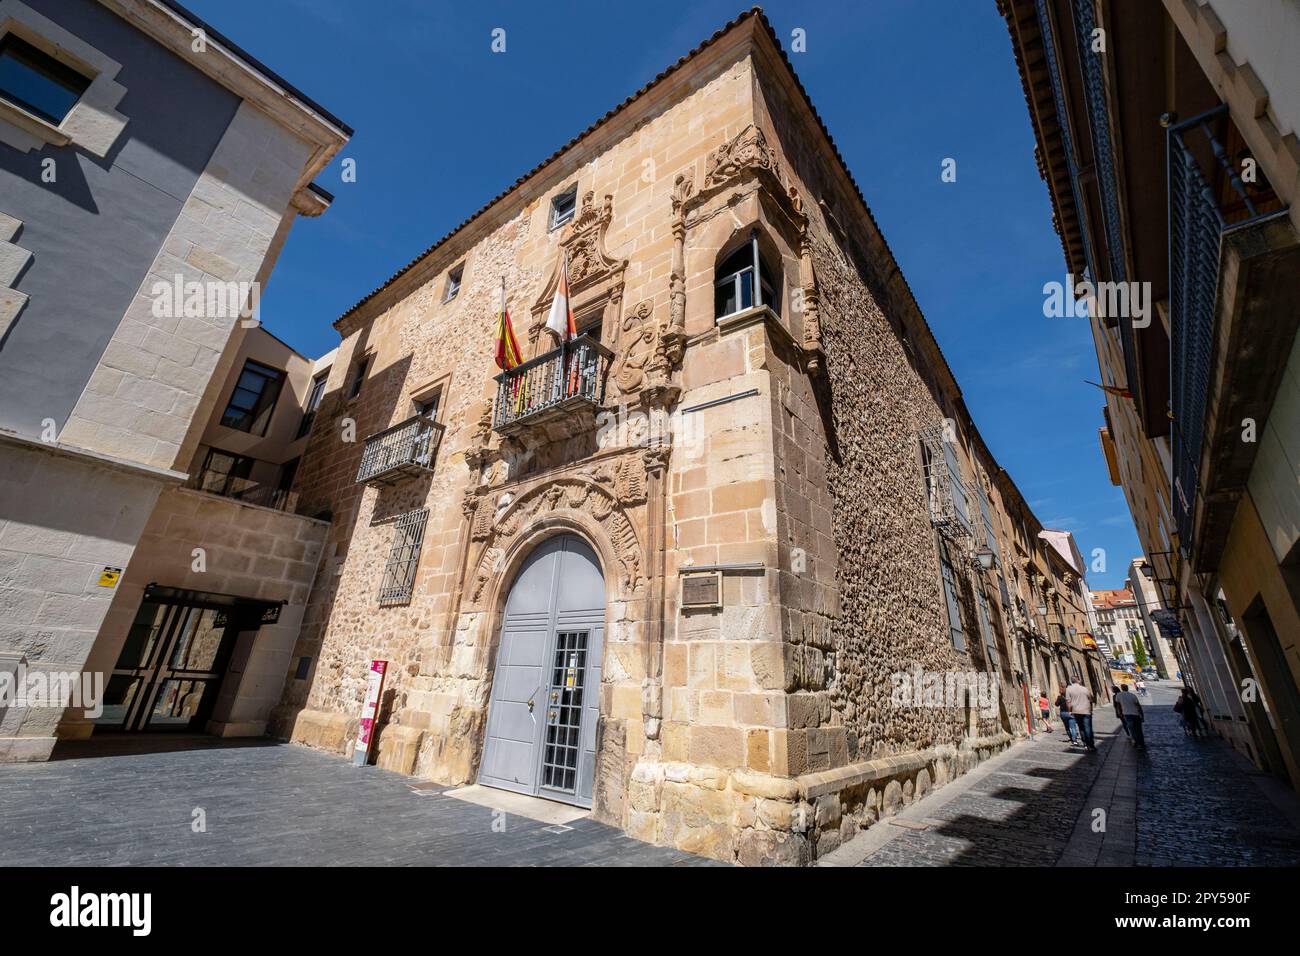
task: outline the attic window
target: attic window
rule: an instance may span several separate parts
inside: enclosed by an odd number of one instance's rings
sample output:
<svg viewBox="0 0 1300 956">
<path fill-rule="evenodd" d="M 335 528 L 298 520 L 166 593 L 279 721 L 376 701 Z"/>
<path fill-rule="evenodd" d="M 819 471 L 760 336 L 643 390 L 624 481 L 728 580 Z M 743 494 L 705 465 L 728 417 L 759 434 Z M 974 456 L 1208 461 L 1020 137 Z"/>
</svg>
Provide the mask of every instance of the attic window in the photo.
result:
<svg viewBox="0 0 1300 956">
<path fill-rule="evenodd" d="M 576 209 L 576 201 L 577 189 L 576 185 L 553 198 L 551 206 L 551 212 L 549 229 L 553 230 L 558 228 L 573 219 Z"/>
</svg>

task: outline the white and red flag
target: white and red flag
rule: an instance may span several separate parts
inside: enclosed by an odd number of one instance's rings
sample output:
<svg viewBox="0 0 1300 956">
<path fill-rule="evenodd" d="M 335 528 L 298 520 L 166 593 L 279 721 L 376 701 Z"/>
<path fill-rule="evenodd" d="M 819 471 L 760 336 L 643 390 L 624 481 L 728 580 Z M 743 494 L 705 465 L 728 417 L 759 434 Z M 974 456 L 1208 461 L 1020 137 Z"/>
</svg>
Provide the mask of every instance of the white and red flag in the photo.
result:
<svg viewBox="0 0 1300 956">
<path fill-rule="evenodd" d="M 561 342 L 566 342 L 576 335 L 576 324 L 570 301 L 566 254 L 562 261 L 559 279 L 546 324 L 546 327 L 555 333 Z"/>
</svg>

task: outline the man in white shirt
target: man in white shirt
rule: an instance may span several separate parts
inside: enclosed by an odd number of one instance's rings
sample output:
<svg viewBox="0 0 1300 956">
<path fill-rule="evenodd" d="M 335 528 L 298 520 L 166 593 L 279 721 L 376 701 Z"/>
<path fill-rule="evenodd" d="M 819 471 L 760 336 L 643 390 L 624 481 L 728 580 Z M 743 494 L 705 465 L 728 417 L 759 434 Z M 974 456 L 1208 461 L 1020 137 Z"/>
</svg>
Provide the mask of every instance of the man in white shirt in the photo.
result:
<svg viewBox="0 0 1300 956">
<path fill-rule="evenodd" d="M 1120 693 L 1115 696 L 1115 701 L 1121 712 L 1135 747 L 1140 750 L 1145 750 L 1145 743 L 1143 729 L 1144 716 L 1142 706 L 1137 696 L 1130 691 L 1128 684 L 1122 684 Z"/>
<path fill-rule="evenodd" d="M 1071 715 L 1077 726 L 1081 741 L 1089 751 L 1096 751 L 1092 727 L 1092 716 L 1093 694 L 1081 684 L 1076 676 L 1064 691 Z"/>
</svg>

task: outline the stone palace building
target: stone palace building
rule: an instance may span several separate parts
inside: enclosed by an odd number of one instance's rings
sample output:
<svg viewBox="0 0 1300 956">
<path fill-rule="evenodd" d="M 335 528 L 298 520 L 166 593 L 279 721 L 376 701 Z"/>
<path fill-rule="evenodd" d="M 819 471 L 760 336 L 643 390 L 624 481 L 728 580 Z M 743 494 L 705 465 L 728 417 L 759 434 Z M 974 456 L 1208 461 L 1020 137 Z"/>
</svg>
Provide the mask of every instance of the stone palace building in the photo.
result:
<svg viewBox="0 0 1300 956">
<path fill-rule="evenodd" d="M 66 420 L 51 444 L 41 434 L 40 344 L 79 316 L 65 308 L 48 223 L 82 216 L 15 176 L 8 247 L 36 249 L 32 267 L 7 278 L 21 311 L 0 349 L 1 387 L 31 393 L 1 423 L 0 519 L 0 680 L 35 671 L 105 677 L 103 709 L 0 704 L 0 760 L 38 760 L 85 737 L 175 731 L 284 739 L 368 760 L 442 785 L 479 784 L 576 805 L 637 838 L 743 864 L 805 864 L 1032 730 L 1030 701 L 1077 676 L 1106 699 L 1104 663 L 1091 636 L 1083 558 L 1068 531 L 1044 528 L 979 435 L 952 374 L 863 198 L 764 16 L 744 13 L 541 164 L 338 319 L 338 350 L 312 361 L 260 329 L 180 315 L 157 317 L 139 285 L 123 286 L 95 325 L 108 349 L 61 370 Z M 190 201 L 160 210 L 157 227 L 126 264 L 152 279 L 218 267 L 248 219 L 260 225 L 236 272 L 264 278 L 295 215 L 323 212 L 330 198 L 310 181 L 351 132 L 215 34 L 220 56 L 174 66 L 178 77 L 223 109 L 209 112 L 212 158 Z M 65 32 L 92 38 L 118 62 L 191 33 L 172 2 L 64 4 Z M 71 49 L 61 32 L 14 0 L 0 0 L 48 50 Z M 522 360 L 503 371 L 493 358 L 503 304 L 510 313 Z M 546 323 L 557 289 L 568 288 L 576 334 L 561 341 Z M 62 510 L 68 486 L 97 486 L 78 525 Z M 388 662 L 373 721 L 360 715 L 375 661 Z M 224 161 L 227 141 L 275 160 L 271 168 Z M 27 51 L 59 93 L 60 68 Z M 145 37 L 128 31 L 131 11 L 147 11 Z"/>
<path fill-rule="evenodd" d="M 1027 733 L 1024 699 L 1080 667 L 1104 697 L 1099 658 L 1063 620 L 1060 600 L 1078 592 L 1082 570 L 1062 563 L 972 425 L 958 387 L 865 201 L 761 12 L 750 11 L 719 31 L 406 266 L 335 322 L 342 339 L 294 486 L 303 513 L 332 523 L 272 733 L 314 747 L 349 752 L 372 658 L 389 661 L 376 744 L 378 765 L 446 784 L 476 782 L 578 804 L 636 837 L 746 864 L 811 862 L 863 827 Z M 544 324 L 566 260 L 578 337 L 562 343 Z M 492 361 L 503 291 L 525 362 L 503 374 Z M 991 699 L 919 692 L 929 675 L 985 675 Z M 914 680 L 916 695 L 898 700 L 901 679 Z M 1031 655 L 1033 640 L 1067 649 Z"/>
</svg>

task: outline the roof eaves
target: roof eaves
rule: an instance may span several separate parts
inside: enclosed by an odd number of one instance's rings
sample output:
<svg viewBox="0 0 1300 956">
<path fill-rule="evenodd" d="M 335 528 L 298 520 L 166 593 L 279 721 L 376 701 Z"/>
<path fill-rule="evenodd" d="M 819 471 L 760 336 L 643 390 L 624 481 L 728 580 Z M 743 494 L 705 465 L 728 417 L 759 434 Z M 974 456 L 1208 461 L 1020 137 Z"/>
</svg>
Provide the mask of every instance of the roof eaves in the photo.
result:
<svg viewBox="0 0 1300 956">
<path fill-rule="evenodd" d="M 563 145 L 536 166 L 521 176 L 512 184 L 398 270 L 380 285 L 344 312 L 334 323 L 336 329 L 349 317 L 378 296 L 396 281 L 526 183 L 548 167 L 571 149 L 629 107 L 693 59 L 720 40 L 723 36 L 750 18 L 757 17 L 766 24 L 760 7 L 754 7 L 743 12 L 664 70 Z"/>
</svg>

